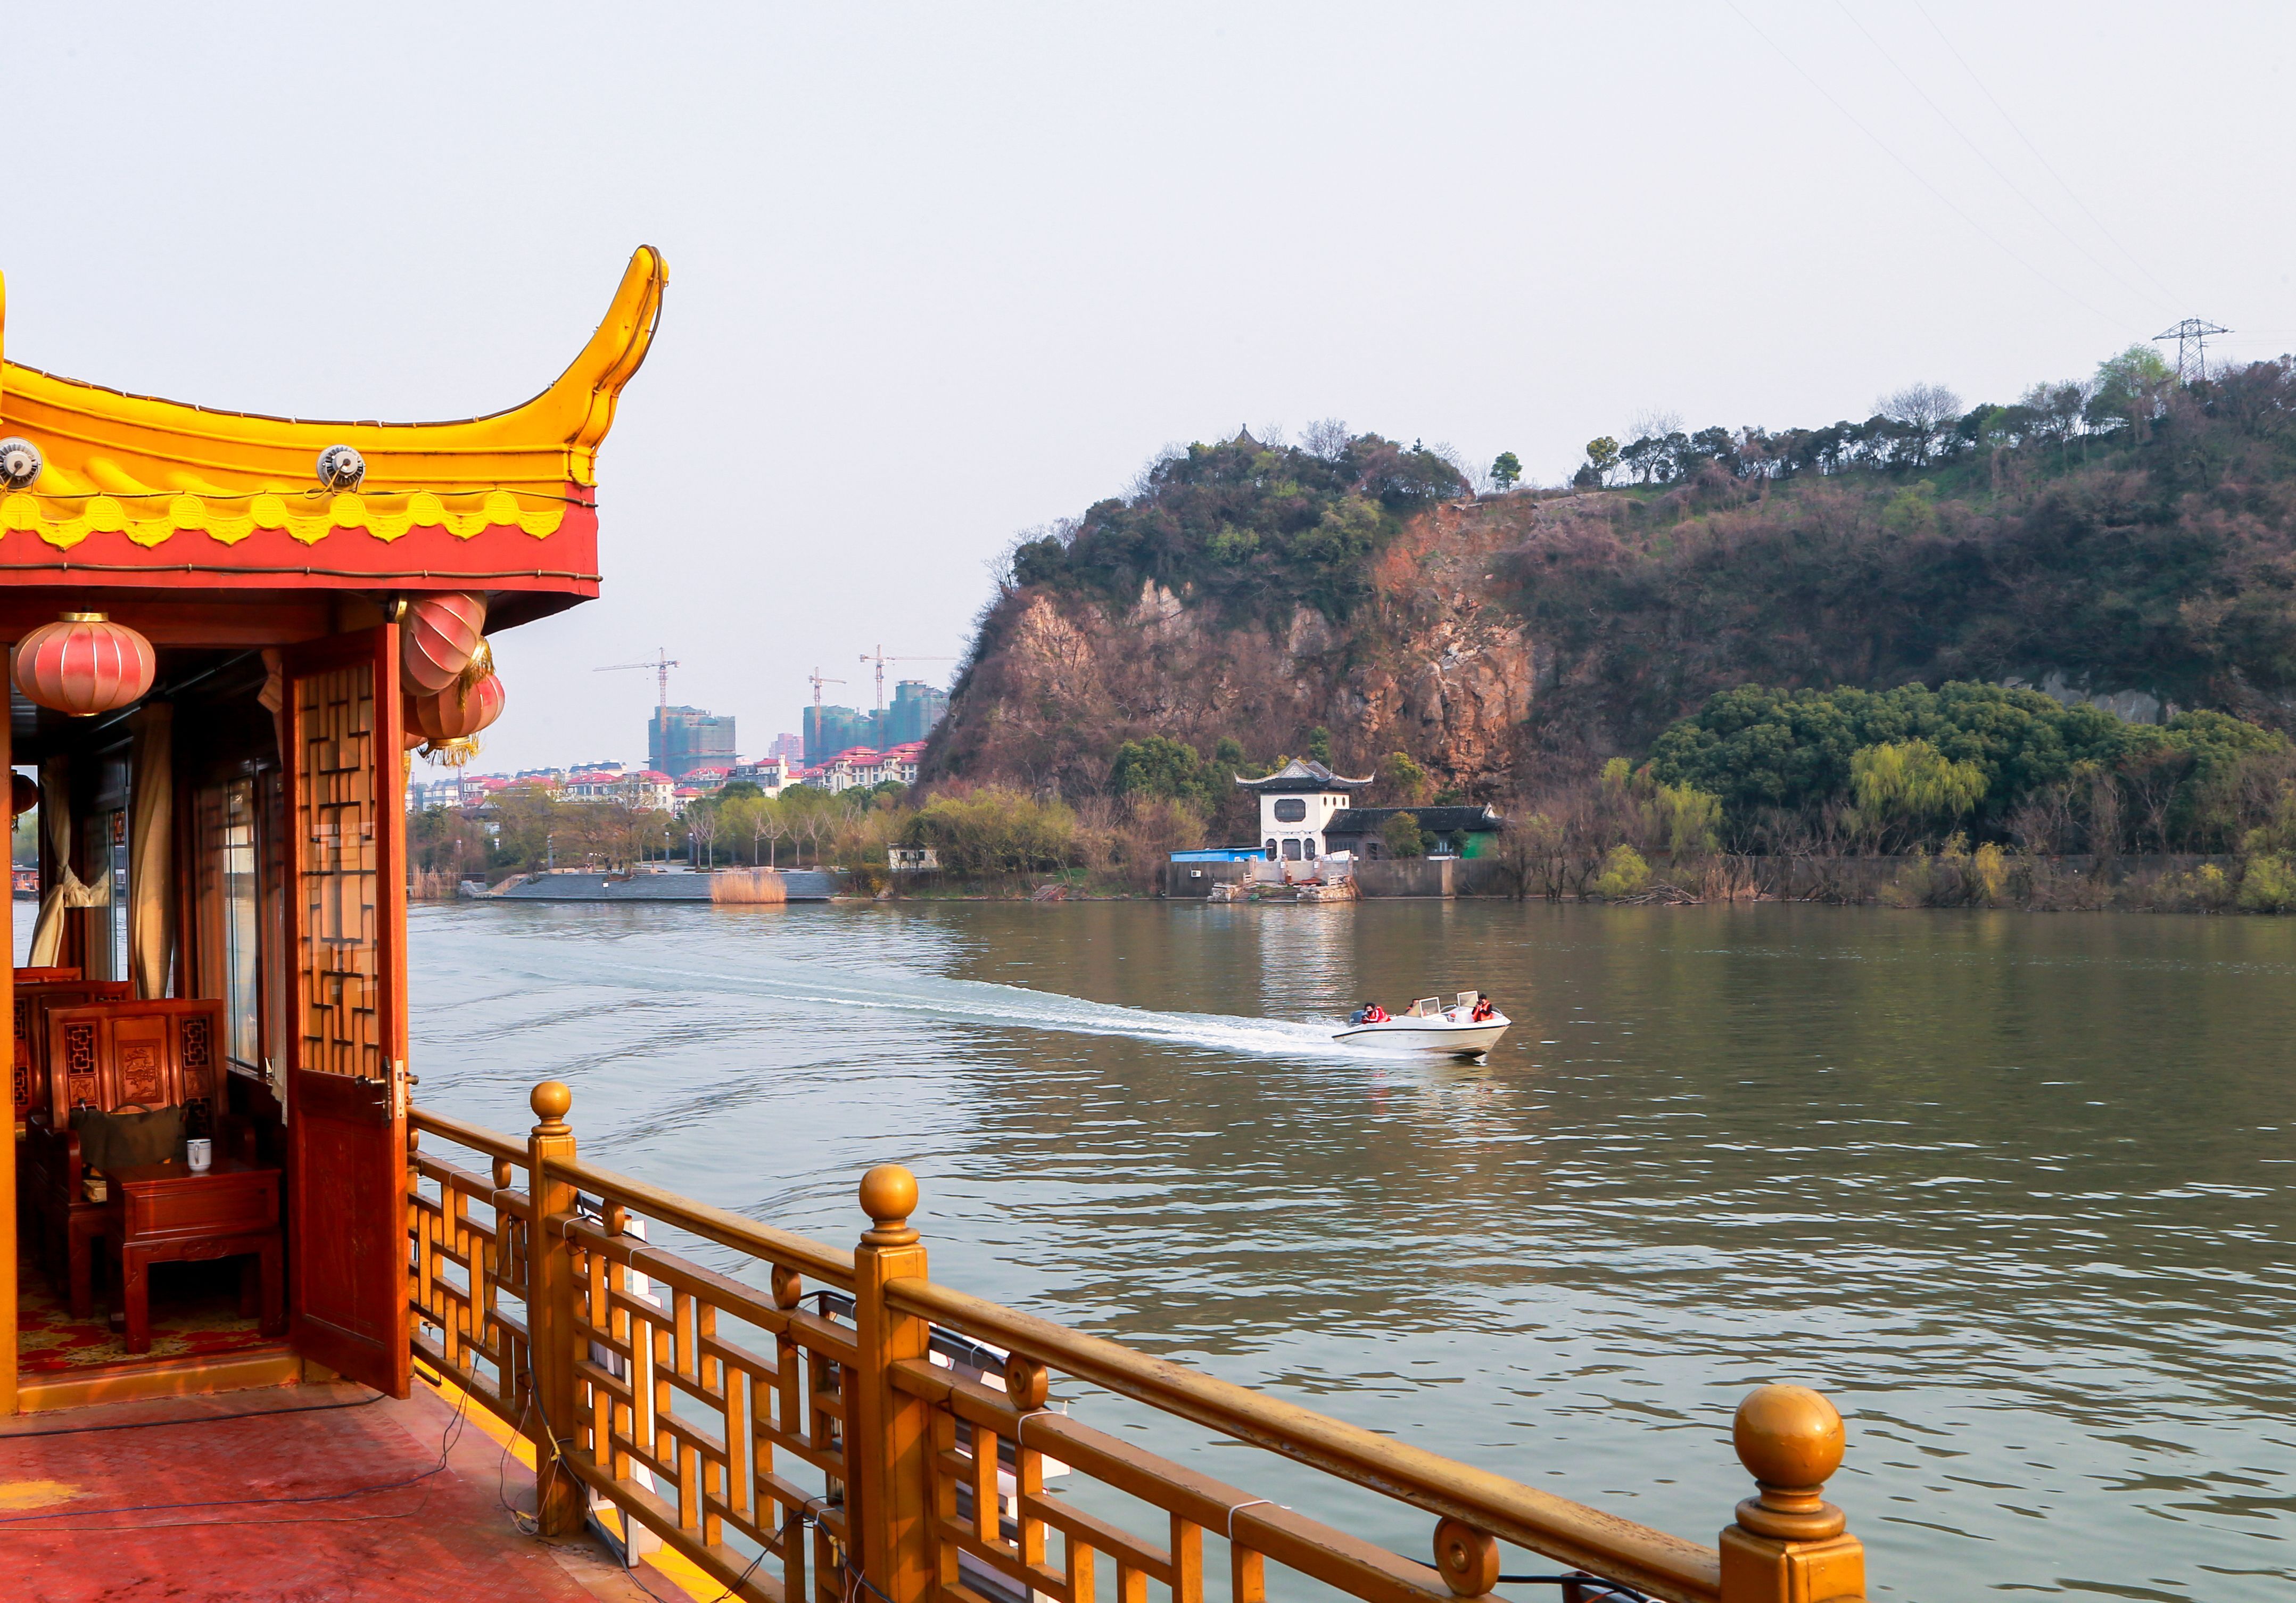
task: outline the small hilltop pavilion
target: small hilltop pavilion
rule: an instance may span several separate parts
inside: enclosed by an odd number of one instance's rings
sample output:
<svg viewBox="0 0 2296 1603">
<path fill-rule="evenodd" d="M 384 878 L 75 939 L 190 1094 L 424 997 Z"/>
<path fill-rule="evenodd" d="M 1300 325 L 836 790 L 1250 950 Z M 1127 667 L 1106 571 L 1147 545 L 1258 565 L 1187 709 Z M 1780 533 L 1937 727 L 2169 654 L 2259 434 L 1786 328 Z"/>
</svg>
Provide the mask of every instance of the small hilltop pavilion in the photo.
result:
<svg viewBox="0 0 2296 1603">
<path fill-rule="evenodd" d="M 667 282 L 661 257 L 640 248 L 588 346 L 540 396 L 504 412 L 440 423 L 331 422 L 215 411 L 0 364 L 0 635 L 12 644 L 12 813 L 38 809 L 39 902 L 28 955 L 9 975 L 14 1139 L 0 1148 L 17 1205 L 4 1215 L 12 1273 L 0 1296 L 0 1413 L 297 1380 L 323 1370 L 404 1398 L 409 1379 L 405 784 L 414 747 L 453 761 L 504 707 L 485 635 L 549 616 L 600 593 L 596 460 L 621 391 L 648 352 Z"/>
</svg>

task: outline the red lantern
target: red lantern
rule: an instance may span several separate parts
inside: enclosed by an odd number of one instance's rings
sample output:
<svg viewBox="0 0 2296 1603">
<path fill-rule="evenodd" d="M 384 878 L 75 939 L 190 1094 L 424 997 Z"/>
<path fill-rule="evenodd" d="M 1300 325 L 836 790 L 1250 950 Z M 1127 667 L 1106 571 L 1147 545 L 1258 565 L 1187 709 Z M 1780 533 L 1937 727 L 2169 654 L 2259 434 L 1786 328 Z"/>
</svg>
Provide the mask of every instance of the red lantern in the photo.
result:
<svg viewBox="0 0 2296 1603">
<path fill-rule="evenodd" d="M 409 605 L 402 623 L 401 674 L 411 693 L 426 694 L 447 690 L 470 665 L 482 646 L 486 606 L 484 595 L 469 593 L 444 593 L 419 597 Z"/>
<path fill-rule="evenodd" d="M 16 646 L 12 661 L 15 687 L 35 704 L 76 716 L 90 716 L 133 705 L 150 691 L 156 674 L 156 658 L 151 642 L 133 629 L 110 622 L 102 612 L 71 612 L 31 632 Z"/>
<path fill-rule="evenodd" d="M 457 684 L 439 692 L 407 696 L 404 706 L 408 730 L 419 731 L 426 742 L 441 747 L 447 741 L 470 739 L 496 722 L 504 711 L 507 695 L 497 675 L 489 673 L 466 687 Z"/>
<path fill-rule="evenodd" d="M 12 773 L 12 819 L 37 806 L 40 799 L 39 786 L 32 780 L 23 773 Z"/>
</svg>

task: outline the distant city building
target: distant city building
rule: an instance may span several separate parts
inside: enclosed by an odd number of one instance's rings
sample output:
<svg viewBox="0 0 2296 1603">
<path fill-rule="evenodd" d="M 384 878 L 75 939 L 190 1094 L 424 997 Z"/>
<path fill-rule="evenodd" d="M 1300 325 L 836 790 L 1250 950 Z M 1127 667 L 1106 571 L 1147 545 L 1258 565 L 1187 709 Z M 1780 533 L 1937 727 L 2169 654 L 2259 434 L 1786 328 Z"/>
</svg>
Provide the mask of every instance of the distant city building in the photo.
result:
<svg viewBox="0 0 2296 1603">
<path fill-rule="evenodd" d="M 870 748 L 857 747 L 840 751 L 827 762 L 808 768 L 796 776 L 795 781 L 837 794 L 853 789 L 867 789 L 890 781 L 907 786 L 915 783 L 922 751 L 922 742 L 912 742 L 881 752 Z"/>
<path fill-rule="evenodd" d="M 805 750 L 804 739 L 800 733 L 785 732 L 775 736 L 766 754 L 767 759 L 783 758 L 796 764 L 802 765 Z"/>
<path fill-rule="evenodd" d="M 757 784 L 768 797 L 777 797 L 790 782 L 800 764 L 790 755 L 777 753 L 764 759 L 735 765 L 729 776 L 729 781 L 746 781 Z"/>
<path fill-rule="evenodd" d="M 729 767 L 736 758 L 735 720 L 732 716 L 718 716 L 693 707 L 671 707 L 659 709 L 650 721 L 648 767 L 683 781 L 693 768 L 712 762 Z"/>
<path fill-rule="evenodd" d="M 883 726 L 878 732 L 880 744 L 895 746 L 923 741 L 947 714 L 948 695 L 921 681 L 906 680 L 897 683 L 890 707 L 883 713 Z"/>
<path fill-rule="evenodd" d="M 560 799 L 578 803 L 602 803 L 619 801 L 623 777 L 620 766 L 617 765 L 612 767 L 585 769 L 570 773 L 560 788 Z"/>
<path fill-rule="evenodd" d="M 805 707 L 803 716 L 802 760 L 808 767 L 819 765 L 844 750 L 856 746 L 874 745 L 872 716 L 847 707 L 827 706 Z"/>
<path fill-rule="evenodd" d="M 668 774 L 651 769 L 631 771 L 618 764 L 611 766 L 587 769 L 570 774 L 558 792 L 559 798 L 570 803 L 614 804 L 643 811 L 672 811 L 675 782 Z"/>
<path fill-rule="evenodd" d="M 817 766 L 829 761 L 837 754 L 859 746 L 873 750 L 922 742 L 947 714 L 948 695 L 919 680 L 898 681 L 890 707 L 868 712 L 843 707 L 807 707 L 804 713 L 805 732 L 800 757 L 806 766 Z"/>
</svg>

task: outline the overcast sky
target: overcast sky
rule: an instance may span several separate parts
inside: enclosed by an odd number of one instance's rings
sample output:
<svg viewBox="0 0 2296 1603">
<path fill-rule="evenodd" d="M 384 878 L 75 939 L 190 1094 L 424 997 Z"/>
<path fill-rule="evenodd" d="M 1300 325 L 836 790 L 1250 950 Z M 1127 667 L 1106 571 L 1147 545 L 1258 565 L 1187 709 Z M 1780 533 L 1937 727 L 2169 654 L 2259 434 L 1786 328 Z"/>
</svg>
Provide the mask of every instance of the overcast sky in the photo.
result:
<svg viewBox="0 0 2296 1603">
<path fill-rule="evenodd" d="M 511 405 L 545 387 L 587 339 L 635 244 L 660 246 L 672 267 L 663 325 L 600 459 L 604 597 L 497 642 L 510 701 L 481 768 L 642 756 L 652 675 L 590 670 L 670 650 L 673 699 L 737 715 L 745 754 L 792 729 L 817 665 L 834 699 L 869 704 L 863 651 L 955 658 L 1012 535 L 1119 492 L 1161 445 L 1333 417 L 1402 439 L 1449 443 L 1476 465 L 1513 448 L 1539 479 L 1566 477 L 1586 440 L 1657 408 L 1701 424 L 1786 426 L 1866 416 L 1877 394 L 1917 380 L 2002 401 L 2196 314 L 2232 326 L 2226 356 L 2292 348 L 2289 6 L 1687 0 L 1677 4 L 807 6 L 105 7 L 10 8 L 0 237 L 11 358 L 84 380 L 219 406 L 323 417 L 447 418 Z M 954 663 L 918 661 L 894 672 L 942 682 Z"/>
</svg>

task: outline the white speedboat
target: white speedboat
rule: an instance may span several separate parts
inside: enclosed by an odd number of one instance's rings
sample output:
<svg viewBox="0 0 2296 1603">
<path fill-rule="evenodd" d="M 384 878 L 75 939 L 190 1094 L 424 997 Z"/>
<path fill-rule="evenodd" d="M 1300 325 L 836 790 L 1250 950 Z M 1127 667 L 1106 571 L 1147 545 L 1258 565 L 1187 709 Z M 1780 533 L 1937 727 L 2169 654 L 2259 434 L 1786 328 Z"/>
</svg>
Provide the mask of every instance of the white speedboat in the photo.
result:
<svg viewBox="0 0 2296 1603">
<path fill-rule="evenodd" d="M 1406 1012 L 1374 1023 L 1351 1023 L 1332 1039 L 1359 1046 L 1371 1044 L 1402 1051 L 1479 1058 L 1496 1045 L 1512 1021 L 1496 1011 L 1480 1022 L 1471 1018 L 1479 993 L 1464 991 L 1456 994 L 1455 1003 L 1447 1007 L 1436 997 L 1418 999 Z"/>
</svg>

